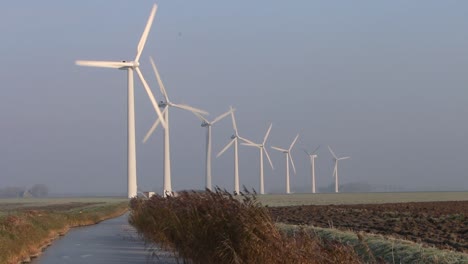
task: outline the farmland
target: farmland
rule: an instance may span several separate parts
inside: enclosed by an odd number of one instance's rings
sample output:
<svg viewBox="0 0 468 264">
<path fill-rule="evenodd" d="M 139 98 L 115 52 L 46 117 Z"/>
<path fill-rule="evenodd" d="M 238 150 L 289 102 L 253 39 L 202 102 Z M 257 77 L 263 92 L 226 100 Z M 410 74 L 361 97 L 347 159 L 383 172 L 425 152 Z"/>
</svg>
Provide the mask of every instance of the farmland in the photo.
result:
<svg viewBox="0 0 468 264">
<path fill-rule="evenodd" d="M 274 194 L 258 195 L 258 199 L 263 205 L 270 206 L 283 206 L 306 205 L 319 205 L 342 204 L 371 204 L 394 203 L 417 202 L 450 201 L 468 201 L 468 192 L 404 192 L 400 193 L 330 193 L 308 194 Z"/>
<path fill-rule="evenodd" d="M 361 231 L 404 239 L 443 249 L 448 249 L 468 253 L 468 242 L 466 238 L 468 233 L 468 201 L 455 201 L 453 202 L 428 202 L 346 205 L 315 205 L 280 207 L 271 207 L 270 211 L 273 219 L 278 222 L 299 225 L 311 225 L 326 228 L 331 227 L 343 230 Z"/>
<path fill-rule="evenodd" d="M 23 212 L 31 210 L 63 211 L 67 211 L 75 209 L 81 209 L 91 207 L 98 205 L 115 204 L 113 203 L 125 202 L 128 200 L 122 198 L 104 197 L 81 197 L 79 198 L 10 198 L 0 199 L 0 215 L 2 215 Z"/>
<path fill-rule="evenodd" d="M 338 231 L 343 232 L 351 231 L 352 233 L 361 232 L 368 234 L 380 235 L 387 238 L 407 240 L 426 247 L 457 251 L 461 253 L 468 253 L 468 217 L 468 192 L 422 192 L 418 193 L 358 193 L 318 194 L 268 195 L 260 195 L 258 199 L 267 206 L 274 221 L 289 225 L 296 225 L 313 227 L 321 232 L 328 234 Z M 350 236 L 341 236 L 340 240 L 345 239 Z"/>
</svg>

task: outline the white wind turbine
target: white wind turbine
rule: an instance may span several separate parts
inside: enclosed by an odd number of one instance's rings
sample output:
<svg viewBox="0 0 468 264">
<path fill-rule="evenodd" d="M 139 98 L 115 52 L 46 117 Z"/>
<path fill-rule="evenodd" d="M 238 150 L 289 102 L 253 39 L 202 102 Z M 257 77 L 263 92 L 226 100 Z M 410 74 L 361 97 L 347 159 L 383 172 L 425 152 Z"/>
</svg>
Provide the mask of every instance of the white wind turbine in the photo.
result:
<svg viewBox="0 0 468 264">
<path fill-rule="evenodd" d="M 164 129 L 164 170 L 164 187 L 163 194 L 164 196 L 172 194 L 171 175 L 171 168 L 170 149 L 169 126 L 169 108 L 173 107 L 185 110 L 193 113 L 197 115 L 202 114 L 208 114 L 207 112 L 184 104 L 176 104 L 170 101 L 167 93 L 156 66 L 153 59 L 150 57 L 151 64 L 161 91 L 166 101 L 160 101 L 159 107 L 163 108 L 164 119 L 166 123 L 166 127 Z M 155 130 L 161 121 L 160 118 L 158 118 L 148 132 L 144 138 L 143 142 L 145 143 L 149 138 Z"/>
<path fill-rule="evenodd" d="M 350 158 L 349 156 L 345 157 L 338 158 L 333 151 L 330 146 L 328 146 L 329 150 L 333 157 L 335 162 L 334 167 L 333 176 L 335 179 L 335 192 L 338 193 L 339 191 L 338 186 L 338 161 L 347 159 L 351 159 Z"/>
<path fill-rule="evenodd" d="M 311 169 L 312 187 L 312 193 L 316 193 L 316 187 L 315 170 L 315 158 L 317 158 L 316 152 L 320 147 L 319 145 L 314 151 L 309 153 L 308 151 L 304 149 L 304 152 L 309 156 L 311 164 Z"/>
<path fill-rule="evenodd" d="M 206 127 L 207 128 L 206 139 L 206 166 L 205 170 L 206 174 L 206 188 L 210 190 L 212 190 L 212 185 L 211 164 L 211 159 L 212 161 L 211 154 L 211 141 L 212 127 L 213 125 L 227 116 L 233 111 L 232 107 L 230 110 L 225 113 L 224 113 L 217 117 L 212 121 L 211 122 L 206 119 L 206 118 L 199 114 L 196 115 L 203 121 L 201 125 L 202 127 Z"/>
<path fill-rule="evenodd" d="M 254 143 L 244 138 L 239 136 L 235 119 L 234 111 L 232 107 L 231 108 L 231 114 L 232 122 L 234 130 L 235 133 L 231 136 L 231 140 L 217 155 L 217 157 L 221 156 L 230 146 L 234 144 L 234 190 L 235 194 L 239 194 L 239 183 L 238 162 L 238 139 L 240 139 L 245 142 L 248 143 Z"/>
<path fill-rule="evenodd" d="M 76 65 L 94 67 L 113 68 L 123 70 L 127 70 L 128 78 L 128 86 L 127 119 L 128 132 L 127 136 L 128 150 L 127 156 L 128 160 L 128 197 L 130 198 L 137 195 L 136 157 L 135 134 L 135 121 L 134 98 L 134 84 L 133 71 L 135 71 L 139 77 L 159 118 L 163 117 L 155 98 L 150 88 L 144 78 L 139 68 L 139 59 L 142 53 L 157 10 L 157 6 L 153 5 L 148 21 L 138 44 L 136 56 L 133 61 L 86 61 L 80 60 L 76 61 Z M 162 119 L 162 125 L 166 128 L 166 123 Z"/>
<path fill-rule="evenodd" d="M 286 193 L 289 194 L 290 192 L 290 188 L 289 177 L 290 179 L 289 172 L 289 163 L 290 161 L 293 168 L 294 173 L 296 173 L 296 171 L 294 163 L 291 155 L 291 151 L 299 136 L 299 134 L 297 134 L 297 135 L 291 144 L 289 148 L 290 149 L 284 149 L 277 147 L 272 146 L 273 149 L 280 151 L 284 153 L 286 158 Z"/>
<path fill-rule="evenodd" d="M 266 149 L 265 148 L 265 144 L 271 130 L 272 126 L 272 124 L 271 123 L 265 135 L 262 143 L 261 144 L 251 143 L 242 143 L 242 145 L 251 146 L 259 148 L 260 154 L 260 194 L 264 194 L 264 179 L 263 160 L 263 154 L 264 152 L 266 156 L 272 169 L 274 169 L 272 162 Z"/>
</svg>

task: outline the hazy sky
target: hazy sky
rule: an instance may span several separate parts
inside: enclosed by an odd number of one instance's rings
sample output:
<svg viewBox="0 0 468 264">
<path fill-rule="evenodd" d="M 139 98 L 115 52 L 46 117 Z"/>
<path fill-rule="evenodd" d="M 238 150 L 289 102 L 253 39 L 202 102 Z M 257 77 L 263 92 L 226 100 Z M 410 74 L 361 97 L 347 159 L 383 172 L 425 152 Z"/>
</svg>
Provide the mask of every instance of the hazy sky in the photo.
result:
<svg viewBox="0 0 468 264">
<path fill-rule="evenodd" d="M 365 182 L 376 185 L 420 186 L 427 189 L 468 189 L 468 30 L 467 1 L 187 1 L 165 0 L 157 2 L 159 8 L 141 60 L 141 68 L 159 100 L 161 96 L 148 61 L 150 55 L 155 58 L 172 102 L 188 104 L 210 111 L 210 119 L 235 106 L 240 136 L 260 142 L 271 121 L 273 126 L 268 144 L 287 148 L 297 132 L 301 134 L 298 146 L 293 152 L 298 174 L 291 176 L 291 191 L 311 185 L 309 161 L 301 149 L 301 145 L 312 149 L 320 145 L 317 162 L 317 185 L 324 186 L 332 183 L 332 158 L 326 146 L 330 144 L 338 155 L 350 155 L 351 159 L 340 163 L 340 179 L 342 183 Z M 107 60 L 132 60 L 151 8 L 153 1 L 45 1 L 3 1 L 0 5 L 0 78 L 1 82 L 0 111 L 0 186 L 30 186 L 35 183 L 47 183 L 52 192 L 126 192 L 126 71 L 81 67 L 74 65 L 76 59 Z M 192 114 L 174 109 L 171 113 L 171 133 L 173 172 L 173 189 L 204 188 L 204 158 L 205 130 Z M 141 190 L 162 189 L 162 134 L 160 129 L 145 145 L 141 141 L 154 120 L 155 113 L 140 82 L 135 79 L 138 185 Z M 240 184 L 258 190 L 258 150 L 241 146 L 240 151 Z M 283 154 L 269 149 L 276 170 L 265 167 L 266 191 L 285 190 L 285 163 Z M 233 189 L 233 150 L 213 161 L 213 184 Z M 227 118 L 213 127 L 213 149 L 214 155 L 227 144 L 233 131 Z"/>
</svg>

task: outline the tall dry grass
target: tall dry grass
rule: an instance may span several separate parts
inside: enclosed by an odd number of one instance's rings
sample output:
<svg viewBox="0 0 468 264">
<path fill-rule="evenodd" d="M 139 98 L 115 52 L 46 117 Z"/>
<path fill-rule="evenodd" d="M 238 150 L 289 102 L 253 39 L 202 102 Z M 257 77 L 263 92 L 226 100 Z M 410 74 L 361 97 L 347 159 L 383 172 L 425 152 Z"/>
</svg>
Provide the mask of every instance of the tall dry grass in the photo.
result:
<svg viewBox="0 0 468 264">
<path fill-rule="evenodd" d="M 218 188 L 214 191 L 198 192 L 180 192 L 177 197 L 171 196 L 165 198 L 157 195 L 148 200 L 136 198 L 131 201 L 131 212 L 129 221 L 147 240 L 160 244 L 163 248 L 175 250 L 182 259 L 195 263 L 314 263 L 361 263 L 359 257 L 351 247 L 342 244 L 324 241 L 306 232 L 300 231 L 289 235 L 278 230 L 267 211 L 257 200 L 254 194 L 245 191 L 236 197 Z"/>
</svg>

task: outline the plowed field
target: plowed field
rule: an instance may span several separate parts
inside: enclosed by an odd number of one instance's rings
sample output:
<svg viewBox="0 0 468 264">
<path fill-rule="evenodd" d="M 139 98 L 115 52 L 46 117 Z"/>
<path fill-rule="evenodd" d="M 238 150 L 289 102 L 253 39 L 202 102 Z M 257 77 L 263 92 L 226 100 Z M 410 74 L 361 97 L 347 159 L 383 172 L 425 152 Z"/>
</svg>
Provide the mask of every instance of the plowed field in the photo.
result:
<svg viewBox="0 0 468 264">
<path fill-rule="evenodd" d="M 341 205 L 309 205 L 301 206 L 269 207 L 273 220 L 289 224 L 312 225 L 320 227 L 333 227 L 338 229 L 369 232 L 408 240 L 443 249 L 449 249 L 468 253 L 468 201 L 455 201 L 451 202 L 425 202 L 403 203 L 375 204 Z"/>
</svg>

